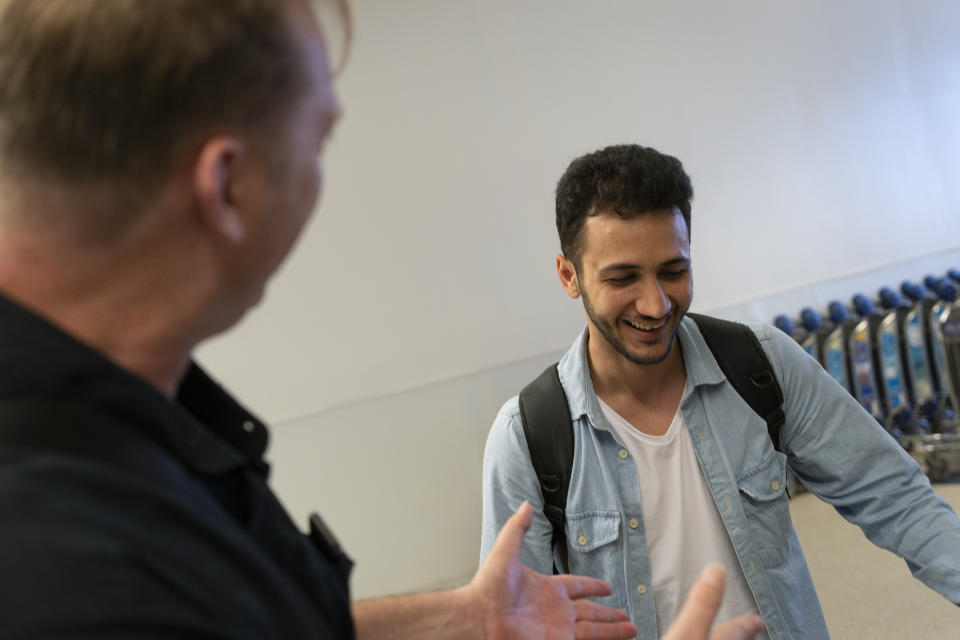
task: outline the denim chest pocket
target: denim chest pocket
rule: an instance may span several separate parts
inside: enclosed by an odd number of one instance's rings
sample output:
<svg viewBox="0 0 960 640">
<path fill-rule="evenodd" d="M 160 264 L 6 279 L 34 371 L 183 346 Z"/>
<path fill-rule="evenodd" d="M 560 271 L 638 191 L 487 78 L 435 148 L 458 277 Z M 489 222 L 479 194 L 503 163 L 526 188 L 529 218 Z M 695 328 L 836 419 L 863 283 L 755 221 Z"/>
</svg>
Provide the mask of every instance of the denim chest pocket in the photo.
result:
<svg viewBox="0 0 960 640">
<path fill-rule="evenodd" d="M 570 573 L 600 578 L 609 583 L 611 587 L 611 596 L 593 599 L 605 605 L 620 608 L 625 608 L 626 599 L 625 580 L 623 573 L 623 553 L 621 537 L 621 514 L 616 511 L 589 511 L 566 514 L 566 525 L 568 549 L 568 561 Z"/>
<path fill-rule="evenodd" d="M 790 538 L 791 524 L 788 497 L 786 493 L 786 456 L 775 451 L 764 463 L 741 474 L 737 481 L 742 503 L 752 538 L 751 542 L 759 554 L 762 564 L 767 567 L 778 567 L 785 561 Z"/>
</svg>

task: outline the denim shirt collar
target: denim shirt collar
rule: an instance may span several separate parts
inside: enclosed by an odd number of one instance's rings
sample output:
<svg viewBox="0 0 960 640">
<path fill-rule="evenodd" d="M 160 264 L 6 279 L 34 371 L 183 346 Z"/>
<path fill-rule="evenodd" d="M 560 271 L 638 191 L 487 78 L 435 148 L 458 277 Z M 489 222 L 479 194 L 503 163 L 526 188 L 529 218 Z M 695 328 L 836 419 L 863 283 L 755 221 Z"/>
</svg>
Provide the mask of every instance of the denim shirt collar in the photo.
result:
<svg viewBox="0 0 960 640">
<path fill-rule="evenodd" d="M 589 329 L 585 327 L 569 350 L 564 355 L 558 363 L 559 376 L 566 394 L 572 420 L 577 420 L 586 415 L 592 427 L 609 431 L 606 419 L 601 411 L 590 373 L 587 351 Z M 698 386 L 719 384 L 727 380 L 711 351 L 705 342 L 695 322 L 688 317 L 683 317 L 678 327 L 677 336 L 683 356 L 687 379 L 683 397 L 684 401 Z"/>
</svg>

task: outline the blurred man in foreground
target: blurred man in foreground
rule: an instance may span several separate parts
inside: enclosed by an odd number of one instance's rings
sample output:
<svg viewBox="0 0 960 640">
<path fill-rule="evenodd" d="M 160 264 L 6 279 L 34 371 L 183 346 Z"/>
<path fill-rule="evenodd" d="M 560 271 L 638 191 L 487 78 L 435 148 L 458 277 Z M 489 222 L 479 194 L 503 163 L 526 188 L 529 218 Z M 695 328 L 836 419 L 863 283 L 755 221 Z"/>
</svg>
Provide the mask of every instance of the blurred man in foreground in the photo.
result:
<svg viewBox="0 0 960 640">
<path fill-rule="evenodd" d="M 532 514 L 527 504 L 506 524 L 496 548 L 468 586 L 449 591 L 349 604 L 347 584 L 351 563 L 318 516 L 311 519 L 309 536 L 299 532 L 267 485 L 266 427 L 190 360 L 199 342 L 230 327 L 262 297 L 266 283 L 294 244 L 316 203 L 321 185 L 320 155 L 339 114 L 320 28 L 306 0 L 172 0 L 149 2 L 114 0 L 7 0 L 0 3 L 0 356 L 0 612 L 2 638 L 353 638 L 628 638 L 636 632 L 623 613 L 585 599 L 610 591 L 599 579 L 540 576 L 518 564 L 518 551 Z M 678 637 L 705 638 L 722 585 L 722 575 L 711 569 Z M 753 621 L 723 631 L 723 638 L 750 638 Z"/>
</svg>

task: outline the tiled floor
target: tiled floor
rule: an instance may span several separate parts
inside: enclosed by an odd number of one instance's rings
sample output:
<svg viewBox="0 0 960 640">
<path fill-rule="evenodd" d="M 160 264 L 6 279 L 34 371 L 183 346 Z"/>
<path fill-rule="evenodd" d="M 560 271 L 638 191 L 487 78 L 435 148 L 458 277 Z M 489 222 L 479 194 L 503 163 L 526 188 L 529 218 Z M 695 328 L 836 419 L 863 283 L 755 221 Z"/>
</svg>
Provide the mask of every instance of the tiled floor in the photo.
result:
<svg viewBox="0 0 960 640">
<path fill-rule="evenodd" d="M 858 528 L 848 523 L 829 506 L 810 494 L 803 494 L 793 499 L 791 509 L 793 519 L 813 576 L 833 640 L 902 640 L 935 639 L 952 640 L 960 638 L 960 609 L 912 577 L 904 561 L 869 542 Z M 935 485 L 935 490 L 956 509 L 960 511 L 960 483 Z M 960 547 L 956 555 L 960 563 Z"/>
</svg>

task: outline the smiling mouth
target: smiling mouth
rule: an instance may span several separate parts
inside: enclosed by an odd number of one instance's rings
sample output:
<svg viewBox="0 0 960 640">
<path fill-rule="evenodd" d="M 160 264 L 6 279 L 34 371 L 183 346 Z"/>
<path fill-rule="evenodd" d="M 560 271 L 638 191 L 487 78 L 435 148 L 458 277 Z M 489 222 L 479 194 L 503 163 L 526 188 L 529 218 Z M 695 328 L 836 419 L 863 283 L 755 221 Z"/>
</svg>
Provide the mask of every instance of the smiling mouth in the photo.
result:
<svg viewBox="0 0 960 640">
<path fill-rule="evenodd" d="M 655 321 L 645 320 L 625 320 L 625 322 L 635 329 L 642 331 L 656 331 L 664 327 L 669 316 L 668 316 Z"/>
</svg>

